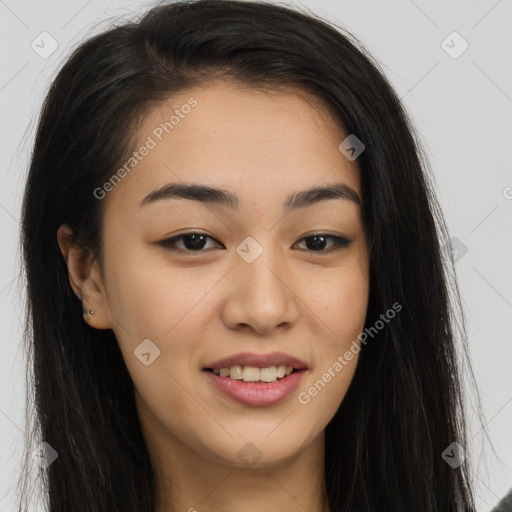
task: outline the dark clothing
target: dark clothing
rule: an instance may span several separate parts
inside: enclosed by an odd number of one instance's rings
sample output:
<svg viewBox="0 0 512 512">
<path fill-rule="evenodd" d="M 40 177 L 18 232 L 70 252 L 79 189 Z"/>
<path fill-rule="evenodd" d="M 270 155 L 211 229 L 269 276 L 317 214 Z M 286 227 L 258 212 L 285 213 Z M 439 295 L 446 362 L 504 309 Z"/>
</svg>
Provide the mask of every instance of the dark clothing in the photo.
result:
<svg viewBox="0 0 512 512">
<path fill-rule="evenodd" d="M 512 488 L 511 488 L 508 493 L 496 506 L 496 507 L 491 510 L 491 512 L 512 512 Z"/>
</svg>

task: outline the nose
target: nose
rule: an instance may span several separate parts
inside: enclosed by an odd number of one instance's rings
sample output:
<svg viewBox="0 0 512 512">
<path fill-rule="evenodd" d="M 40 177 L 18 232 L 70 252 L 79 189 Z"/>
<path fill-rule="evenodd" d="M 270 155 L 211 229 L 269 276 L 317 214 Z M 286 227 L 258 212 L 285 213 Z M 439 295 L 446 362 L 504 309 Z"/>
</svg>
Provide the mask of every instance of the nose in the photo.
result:
<svg viewBox="0 0 512 512">
<path fill-rule="evenodd" d="M 296 323 L 298 316 L 298 303 L 299 299 L 293 290 L 293 283 L 288 282 L 292 279 L 290 272 L 286 272 L 285 265 L 281 259 L 279 263 L 279 255 L 271 258 L 269 252 L 265 251 L 254 262 L 248 263 L 241 258 L 236 258 L 235 267 L 231 273 L 228 295 L 222 310 L 223 321 L 228 328 L 239 330 L 250 330 L 262 335 L 268 335 L 278 328 L 283 330 L 289 328 Z"/>
</svg>

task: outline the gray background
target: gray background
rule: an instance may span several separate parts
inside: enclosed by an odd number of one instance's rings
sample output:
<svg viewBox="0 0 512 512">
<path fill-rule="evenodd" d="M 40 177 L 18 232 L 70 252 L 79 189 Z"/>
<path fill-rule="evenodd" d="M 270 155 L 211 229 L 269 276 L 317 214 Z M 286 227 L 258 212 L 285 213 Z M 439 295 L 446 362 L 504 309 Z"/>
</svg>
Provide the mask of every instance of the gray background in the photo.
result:
<svg viewBox="0 0 512 512">
<path fill-rule="evenodd" d="M 510 366 L 512 358 L 511 326 L 512 310 L 512 173 L 511 169 L 512 99 L 512 0 L 453 1 L 399 0 L 388 1 L 352 0 L 316 0 L 284 3 L 301 5 L 349 30 L 369 49 L 381 64 L 412 117 L 427 151 L 436 179 L 436 189 L 456 247 L 460 248 L 456 268 L 467 318 L 471 358 L 483 403 L 486 426 L 494 451 L 486 440 L 485 431 L 473 421 L 468 455 L 478 467 L 477 490 L 478 510 L 490 510 L 512 485 L 512 380 Z M 73 47 L 90 34 L 106 27 L 104 20 L 113 16 L 131 16 L 150 3 L 97 0 L 54 0 L 47 2 L 0 0 L 0 35 L 2 66 L 0 71 L 1 147 L 0 225 L 2 245 L 0 279 L 0 302 L 2 353 L 0 361 L 0 512 L 13 510 L 15 481 L 21 460 L 24 426 L 24 354 L 21 343 L 24 312 L 24 292 L 18 281 L 20 270 L 18 235 L 21 200 L 36 122 L 43 96 L 58 67 Z M 51 50 L 49 36 L 39 36 L 47 31 L 59 46 L 50 56 L 38 54 L 30 45 L 39 45 L 39 53 Z M 463 39 L 451 35 L 456 30 Z"/>
</svg>

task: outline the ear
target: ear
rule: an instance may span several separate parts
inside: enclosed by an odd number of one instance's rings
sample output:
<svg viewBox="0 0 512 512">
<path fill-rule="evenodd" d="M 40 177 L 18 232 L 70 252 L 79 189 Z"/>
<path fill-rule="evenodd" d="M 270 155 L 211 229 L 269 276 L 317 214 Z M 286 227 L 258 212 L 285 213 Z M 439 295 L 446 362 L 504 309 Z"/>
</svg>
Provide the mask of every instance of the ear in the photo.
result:
<svg viewBox="0 0 512 512">
<path fill-rule="evenodd" d="M 106 295 L 98 263 L 94 258 L 92 253 L 79 245 L 73 240 L 73 230 L 66 224 L 62 224 L 57 231 L 57 240 L 62 254 L 67 264 L 69 281 L 74 292 L 82 303 L 84 320 L 91 326 L 98 329 L 106 329 L 111 328 L 112 323 L 108 310 L 108 305 L 106 299 Z M 93 314 L 88 313 L 93 310 Z"/>
</svg>

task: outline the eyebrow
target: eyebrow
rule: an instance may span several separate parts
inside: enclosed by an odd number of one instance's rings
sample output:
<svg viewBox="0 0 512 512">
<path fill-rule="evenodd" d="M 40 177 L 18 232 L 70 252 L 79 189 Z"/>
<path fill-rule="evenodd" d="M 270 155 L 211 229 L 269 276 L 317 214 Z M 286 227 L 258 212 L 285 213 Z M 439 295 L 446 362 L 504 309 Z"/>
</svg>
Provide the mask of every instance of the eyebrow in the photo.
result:
<svg viewBox="0 0 512 512">
<path fill-rule="evenodd" d="M 232 192 L 224 189 L 220 189 L 201 184 L 187 183 L 170 183 L 152 192 L 145 197 L 139 206 L 139 208 L 145 205 L 154 203 L 158 201 L 172 199 L 187 199 L 225 207 L 237 211 L 239 210 L 240 202 L 238 196 Z M 361 201 L 359 196 L 355 190 L 343 183 L 334 183 L 325 186 L 315 187 L 308 189 L 294 192 L 288 196 L 283 205 L 284 214 L 290 211 L 310 206 L 324 200 L 333 199 L 345 199 L 361 206 Z"/>
</svg>

